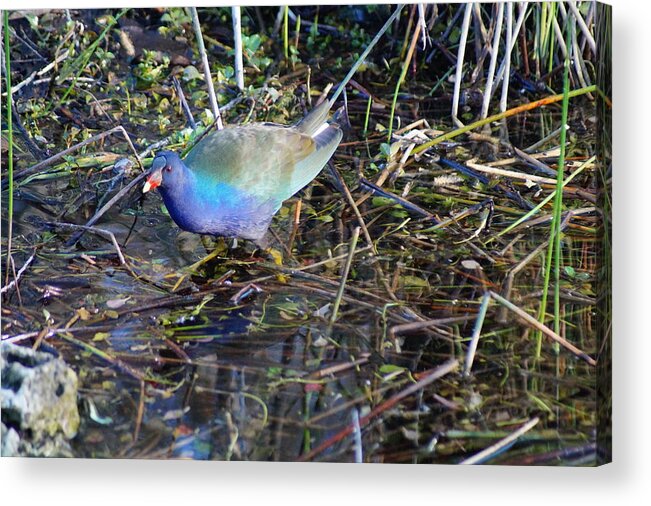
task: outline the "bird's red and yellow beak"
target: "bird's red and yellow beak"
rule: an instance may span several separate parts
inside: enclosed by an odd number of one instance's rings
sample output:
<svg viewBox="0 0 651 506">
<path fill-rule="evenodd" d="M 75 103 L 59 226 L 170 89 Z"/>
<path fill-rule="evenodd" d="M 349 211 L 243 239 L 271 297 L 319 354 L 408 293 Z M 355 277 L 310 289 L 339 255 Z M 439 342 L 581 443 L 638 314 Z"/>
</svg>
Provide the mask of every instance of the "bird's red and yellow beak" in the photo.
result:
<svg viewBox="0 0 651 506">
<path fill-rule="evenodd" d="M 160 186 L 162 182 L 162 170 L 156 170 L 151 173 L 147 179 L 145 184 L 143 187 L 142 192 L 145 193 Z"/>
</svg>

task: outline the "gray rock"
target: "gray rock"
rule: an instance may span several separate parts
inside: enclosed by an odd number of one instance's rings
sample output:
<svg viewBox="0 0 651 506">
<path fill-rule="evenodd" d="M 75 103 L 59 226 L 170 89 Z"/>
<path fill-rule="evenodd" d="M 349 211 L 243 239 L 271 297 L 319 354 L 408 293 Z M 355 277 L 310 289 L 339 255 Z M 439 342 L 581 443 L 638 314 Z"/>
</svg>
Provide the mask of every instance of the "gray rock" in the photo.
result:
<svg viewBox="0 0 651 506">
<path fill-rule="evenodd" d="M 2 456 L 28 456 L 51 457 L 73 456 L 68 441 L 76 435 L 80 421 L 77 405 L 77 377 L 74 371 L 62 360 L 48 353 L 34 351 L 30 348 L 9 344 L 4 342 L 0 345 L 1 365 L 1 385 L 0 394 L 2 414 L 2 439 L 1 452 Z"/>
</svg>

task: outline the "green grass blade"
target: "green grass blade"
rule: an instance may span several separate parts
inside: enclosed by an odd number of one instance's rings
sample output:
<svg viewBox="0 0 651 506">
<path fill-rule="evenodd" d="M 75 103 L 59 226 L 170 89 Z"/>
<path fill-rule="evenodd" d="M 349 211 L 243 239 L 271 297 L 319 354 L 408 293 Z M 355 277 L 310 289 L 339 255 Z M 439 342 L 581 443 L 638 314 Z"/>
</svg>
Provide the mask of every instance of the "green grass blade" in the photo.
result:
<svg viewBox="0 0 651 506">
<path fill-rule="evenodd" d="M 7 243 L 7 252 L 5 272 L 5 284 L 8 283 L 10 268 L 12 238 L 13 226 L 13 192 L 14 188 L 13 181 L 13 135 L 12 112 L 11 56 L 11 50 L 9 32 L 9 11 L 4 10 L 4 43 L 5 65 L 5 75 L 7 98 L 6 102 L 8 151 L 7 154 L 8 170 L 7 174 L 8 182 L 8 220 Z"/>
<path fill-rule="evenodd" d="M 551 238 L 545 261 L 545 273 L 542 297 L 539 316 L 539 321 L 544 324 L 552 267 L 552 261 L 554 266 L 554 331 L 559 334 L 560 328 L 560 291 L 561 245 L 560 225 L 563 201 L 563 170 L 565 163 L 567 132 L 567 126 L 570 93 L 569 88 L 569 76 L 570 60 L 568 56 L 564 63 L 563 91 L 560 142 L 560 151 L 558 163 L 556 193 L 554 199 L 553 217 L 551 225 Z M 536 338 L 536 359 L 540 358 L 542 343 L 542 333 L 538 332 Z M 570 41 L 568 33 L 567 40 Z"/>
</svg>

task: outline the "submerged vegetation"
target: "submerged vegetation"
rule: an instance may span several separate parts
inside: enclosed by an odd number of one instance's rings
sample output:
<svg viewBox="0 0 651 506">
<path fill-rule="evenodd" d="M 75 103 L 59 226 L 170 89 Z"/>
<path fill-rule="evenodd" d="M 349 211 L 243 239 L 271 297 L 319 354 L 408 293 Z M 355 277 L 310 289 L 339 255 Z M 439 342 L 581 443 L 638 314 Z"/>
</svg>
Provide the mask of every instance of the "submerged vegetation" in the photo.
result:
<svg viewBox="0 0 651 506">
<path fill-rule="evenodd" d="M 76 456 L 261 460 L 317 460 L 358 462 L 471 463 L 594 465 L 609 460 L 610 282 L 610 7 L 591 3 L 407 4 L 336 102 L 345 136 L 328 167 L 298 195 L 286 201 L 274 219 L 268 251 L 248 242 L 219 239 L 207 251 L 199 237 L 177 229 L 158 196 L 142 195 L 143 173 L 161 148 L 185 153 L 220 120 L 229 125 L 261 121 L 292 124 L 334 90 L 396 6 L 246 7 L 241 8 L 5 11 L 2 128 L 2 340 L 61 355 L 78 373 L 81 426 L 72 446 Z"/>
</svg>

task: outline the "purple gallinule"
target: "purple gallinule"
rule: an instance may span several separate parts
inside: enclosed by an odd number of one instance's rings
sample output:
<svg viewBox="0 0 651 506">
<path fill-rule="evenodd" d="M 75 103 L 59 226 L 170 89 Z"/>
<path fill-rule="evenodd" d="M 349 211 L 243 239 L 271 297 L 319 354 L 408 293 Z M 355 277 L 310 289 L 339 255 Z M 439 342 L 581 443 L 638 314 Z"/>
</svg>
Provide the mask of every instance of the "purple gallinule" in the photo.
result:
<svg viewBox="0 0 651 506">
<path fill-rule="evenodd" d="M 337 125 L 325 123 L 331 105 L 329 101 L 324 101 L 296 125 L 289 127 L 267 123 L 230 127 L 209 134 L 197 144 L 183 161 L 175 152 L 162 151 L 155 157 L 143 193 L 158 187 L 171 217 L 181 229 L 196 233 L 247 239 L 258 241 L 264 236 L 273 217 L 284 201 L 311 182 L 327 163 L 341 141 L 342 133 Z"/>
<path fill-rule="evenodd" d="M 341 141 L 342 133 L 337 124 L 326 122 L 328 114 L 337 97 L 380 37 L 398 15 L 403 6 L 399 6 L 350 70 L 331 99 L 324 101 L 294 126 L 263 123 L 231 127 L 210 133 L 195 145 L 184 160 L 171 151 L 160 152 L 155 158 L 143 192 L 158 188 L 170 215 L 180 228 L 191 232 L 261 241 L 267 230 L 274 214 L 279 210 L 283 202 L 311 182 L 328 162 Z"/>
</svg>

